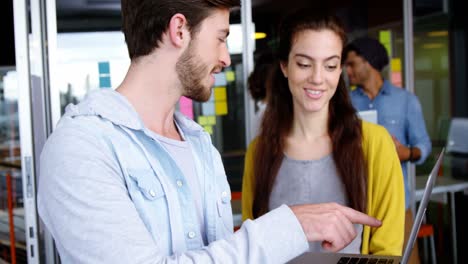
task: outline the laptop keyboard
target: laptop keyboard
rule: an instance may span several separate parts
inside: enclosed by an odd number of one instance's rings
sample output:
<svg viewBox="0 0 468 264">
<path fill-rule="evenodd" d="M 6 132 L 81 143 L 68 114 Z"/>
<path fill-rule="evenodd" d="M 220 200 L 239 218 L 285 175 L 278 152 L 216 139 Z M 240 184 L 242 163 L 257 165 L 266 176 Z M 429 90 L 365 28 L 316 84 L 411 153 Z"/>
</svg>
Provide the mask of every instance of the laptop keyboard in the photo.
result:
<svg viewBox="0 0 468 264">
<path fill-rule="evenodd" d="M 390 259 L 380 259 L 377 257 L 373 258 L 359 257 L 351 257 L 353 258 L 347 257 L 343 257 L 336 263 L 339 264 L 393 264 L 394 262 L 394 260 Z"/>
</svg>

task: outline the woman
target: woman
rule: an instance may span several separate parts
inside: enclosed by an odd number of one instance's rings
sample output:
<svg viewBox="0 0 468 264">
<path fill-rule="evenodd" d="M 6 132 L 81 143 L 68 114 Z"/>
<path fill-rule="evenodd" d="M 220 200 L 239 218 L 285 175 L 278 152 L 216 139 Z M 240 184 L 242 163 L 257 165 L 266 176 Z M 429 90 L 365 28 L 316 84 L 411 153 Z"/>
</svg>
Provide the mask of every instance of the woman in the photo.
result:
<svg viewBox="0 0 468 264">
<path fill-rule="evenodd" d="M 281 25 L 278 55 L 279 62 L 272 77 L 269 97 L 259 136 L 251 143 L 247 151 L 245 164 L 242 201 L 243 219 L 258 217 L 282 204 L 292 205 L 310 203 L 334 202 L 346 205 L 380 219 L 383 223 L 380 228 L 356 226 L 358 237 L 341 252 L 386 255 L 401 255 L 404 235 L 404 192 L 402 172 L 396 151 L 390 135 L 383 127 L 362 121 L 358 117 L 351 103 L 342 76 L 341 54 L 346 41 L 344 29 L 335 16 L 304 9 L 287 16 Z M 320 243 L 310 245 L 311 251 L 323 251 Z"/>
</svg>

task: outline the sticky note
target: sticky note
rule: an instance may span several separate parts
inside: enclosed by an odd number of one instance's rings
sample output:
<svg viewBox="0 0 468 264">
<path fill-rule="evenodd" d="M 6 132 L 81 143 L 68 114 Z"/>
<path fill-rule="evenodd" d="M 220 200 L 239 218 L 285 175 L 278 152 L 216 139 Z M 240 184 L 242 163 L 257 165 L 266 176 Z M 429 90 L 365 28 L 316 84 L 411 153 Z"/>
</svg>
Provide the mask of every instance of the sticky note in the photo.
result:
<svg viewBox="0 0 468 264">
<path fill-rule="evenodd" d="M 235 81 L 235 73 L 232 71 L 226 71 L 225 73 L 226 79 L 228 82 L 232 82 Z"/>
<path fill-rule="evenodd" d="M 214 100 L 217 101 L 226 101 L 227 96 L 226 93 L 226 87 L 215 87 L 214 90 Z"/>
<path fill-rule="evenodd" d="M 379 31 L 379 40 L 382 44 L 391 43 L 391 31 L 389 30 L 381 30 L 383 31 Z"/>
<path fill-rule="evenodd" d="M 205 126 L 203 126 L 204 130 L 211 135 L 213 134 L 213 127 L 209 125 Z"/>
<path fill-rule="evenodd" d="M 111 86 L 111 81 L 110 76 L 105 76 L 103 77 L 99 77 L 99 87 L 102 88 L 110 88 Z"/>
<path fill-rule="evenodd" d="M 110 74 L 110 66 L 109 62 L 98 62 L 98 70 L 99 74 Z"/>
<path fill-rule="evenodd" d="M 395 85 L 395 86 L 402 87 L 402 76 L 401 72 L 391 72 L 391 83 Z"/>
<path fill-rule="evenodd" d="M 190 99 L 186 97 L 182 96 L 179 101 L 179 111 L 186 116 L 191 119 L 195 118 L 194 117 L 193 110 L 193 101 Z"/>
<path fill-rule="evenodd" d="M 207 120 L 207 124 L 210 125 L 215 125 L 216 123 L 216 116 L 206 116 Z"/>
<path fill-rule="evenodd" d="M 379 31 L 379 40 L 383 45 L 387 51 L 389 58 L 393 57 L 392 56 L 392 45 L 391 34 L 391 30 L 381 30 L 383 31 Z"/>
<path fill-rule="evenodd" d="M 215 103 L 216 107 L 216 115 L 226 115 L 228 112 L 227 102 L 225 101 L 220 101 L 222 102 L 217 102 Z"/>
<path fill-rule="evenodd" d="M 399 58 L 392 58 L 391 61 L 391 69 L 389 69 L 393 72 L 401 72 L 401 59 Z"/>
<path fill-rule="evenodd" d="M 213 102 L 207 101 L 209 102 L 202 103 L 202 114 L 206 116 L 210 116 L 215 115 L 215 103 Z"/>
<path fill-rule="evenodd" d="M 214 86 L 225 86 L 227 84 L 227 80 L 226 76 L 224 72 L 220 72 L 220 73 L 214 75 L 215 79 L 215 82 Z"/>
<path fill-rule="evenodd" d="M 198 124 L 201 124 L 199 125 L 204 126 L 208 124 L 208 121 L 207 116 L 198 116 Z"/>
</svg>

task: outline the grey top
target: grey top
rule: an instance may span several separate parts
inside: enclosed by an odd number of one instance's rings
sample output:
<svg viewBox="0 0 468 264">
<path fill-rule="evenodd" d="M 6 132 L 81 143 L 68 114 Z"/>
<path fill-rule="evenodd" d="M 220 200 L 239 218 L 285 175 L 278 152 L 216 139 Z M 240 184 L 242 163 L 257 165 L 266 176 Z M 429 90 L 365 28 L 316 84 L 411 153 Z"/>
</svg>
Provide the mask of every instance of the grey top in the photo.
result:
<svg viewBox="0 0 468 264">
<path fill-rule="evenodd" d="M 345 187 L 337 172 L 335 163 L 331 154 L 317 160 L 295 160 L 285 155 L 274 184 L 270 198 L 269 207 L 270 210 L 278 207 L 283 204 L 292 205 L 311 203 L 319 203 L 334 202 L 344 205 L 349 206 L 348 198 L 345 193 Z M 355 225 L 358 234 L 354 241 L 341 251 L 341 253 L 350 253 L 359 254 L 360 252 L 362 237 L 362 225 Z M 324 251 L 318 241 L 313 243 L 309 243 L 310 251 L 315 252 L 320 252 Z"/>
</svg>

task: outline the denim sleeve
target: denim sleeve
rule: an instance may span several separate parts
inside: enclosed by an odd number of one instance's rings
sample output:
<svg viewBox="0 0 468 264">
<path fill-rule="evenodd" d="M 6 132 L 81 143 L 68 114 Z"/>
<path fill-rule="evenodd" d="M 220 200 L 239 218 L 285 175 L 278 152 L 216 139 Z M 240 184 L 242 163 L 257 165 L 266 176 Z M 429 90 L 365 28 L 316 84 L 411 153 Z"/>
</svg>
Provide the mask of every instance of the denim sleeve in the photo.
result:
<svg viewBox="0 0 468 264">
<path fill-rule="evenodd" d="M 96 135 L 96 131 L 91 130 L 85 131 L 81 125 L 57 129 L 48 141 L 41 155 L 40 174 L 38 185 L 38 209 L 41 219 L 54 238 L 63 263 L 283 263 L 307 250 L 308 245 L 300 224 L 288 206 L 281 207 L 254 221 L 247 221 L 239 231 L 222 240 L 218 240 L 199 250 L 189 251 L 165 257 L 158 249 L 158 245 L 153 239 L 137 212 L 128 194 L 122 174 L 110 146 Z"/>
<path fill-rule="evenodd" d="M 421 105 L 418 99 L 415 95 L 411 94 L 408 99 L 408 111 L 407 116 L 408 120 L 408 131 L 407 129 L 408 137 L 408 145 L 419 148 L 421 151 L 421 157 L 418 161 L 414 162 L 419 165 L 423 163 L 429 155 L 431 151 L 432 145 L 430 138 L 427 132 L 424 118 Z"/>
</svg>

